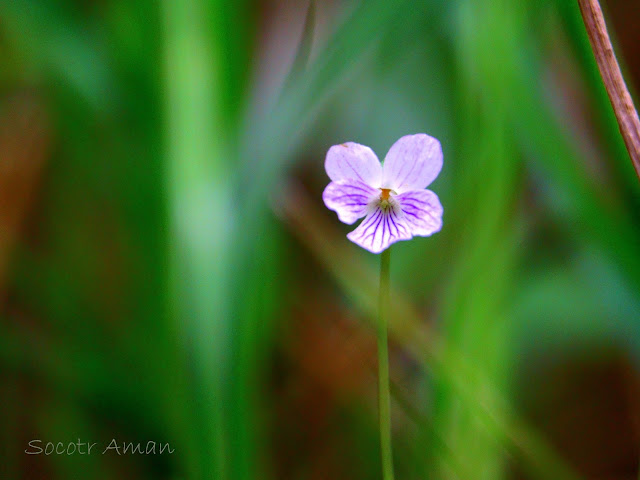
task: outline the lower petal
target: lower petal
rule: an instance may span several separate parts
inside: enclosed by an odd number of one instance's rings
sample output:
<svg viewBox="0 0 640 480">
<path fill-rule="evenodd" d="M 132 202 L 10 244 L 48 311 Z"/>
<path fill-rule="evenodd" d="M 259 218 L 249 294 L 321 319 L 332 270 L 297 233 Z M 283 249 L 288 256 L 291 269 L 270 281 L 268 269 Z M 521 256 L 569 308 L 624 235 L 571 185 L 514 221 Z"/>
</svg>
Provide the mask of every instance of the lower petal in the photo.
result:
<svg viewBox="0 0 640 480">
<path fill-rule="evenodd" d="M 409 191 L 395 197 L 399 203 L 403 213 L 406 222 L 410 228 L 412 235 L 421 236 L 429 236 L 441 230 L 442 226 L 442 222 L 443 208 L 437 195 L 433 192 L 429 190 L 417 190 L 415 191 Z"/>
<path fill-rule="evenodd" d="M 397 241 L 410 239 L 412 236 L 410 226 L 406 223 L 400 208 L 391 208 L 385 209 L 377 208 L 368 214 L 361 224 L 353 231 L 347 235 L 348 239 L 369 251 L 376 254 L 381 252 Z"/>
</svg>

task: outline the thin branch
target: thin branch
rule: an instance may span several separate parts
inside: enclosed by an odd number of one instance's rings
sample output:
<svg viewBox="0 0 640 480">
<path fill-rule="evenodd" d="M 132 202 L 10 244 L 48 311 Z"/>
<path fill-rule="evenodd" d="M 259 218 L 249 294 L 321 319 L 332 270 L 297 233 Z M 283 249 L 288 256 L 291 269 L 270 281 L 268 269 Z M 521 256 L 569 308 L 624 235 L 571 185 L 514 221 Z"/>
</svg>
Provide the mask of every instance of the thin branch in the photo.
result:
<svg viewBox="0 0 640 480">
<path fill-rule="evenodd" d="M 632 99 L 625 83 L 609 37 L 601 8 L 597 0 L 578 0 L 582 15 L 590 41 L 600 72 L 617 119 L 621 133 L 637 174 L 640 180 L 640 121 Z"/>
</svg>

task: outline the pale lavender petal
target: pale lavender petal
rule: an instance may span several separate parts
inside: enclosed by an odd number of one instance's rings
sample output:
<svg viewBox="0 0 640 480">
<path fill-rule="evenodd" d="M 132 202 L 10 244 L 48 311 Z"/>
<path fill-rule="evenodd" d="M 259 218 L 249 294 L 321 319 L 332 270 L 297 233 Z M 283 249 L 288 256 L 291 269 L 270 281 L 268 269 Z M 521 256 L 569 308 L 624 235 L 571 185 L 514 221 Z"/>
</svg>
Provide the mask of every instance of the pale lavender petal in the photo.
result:
<svg viewBox="0 0 640 480">
<path fill-rule="evenodd" d="M 325 162 L 325 168 L 328 175 L 332 181 L 336 182 L 349 180 L 362 182 L 376 188 L 380 187 L 382 176 L 382 168 L 380 162 L 375 154 L 369 147 L 351 142 L 332 146 L 328 151 Z"/>
<path fill-rule="evenodd" d="M 398 193 L 423 189 L 435 179 L 441 171 L 443 163 L 443 155 L 440 142 L 436 139 L 425 134 L 403 136 L 391 147 L 385 158 L 383 169 L 383 187 L 392 189 Z"/>
<path fill-rule="evenodd" d="M 441 230 L 442 226 L 442 222 L 443 208 L 437 195 L 433 192 L 429 190 L 418 190 L 406 192 L 395 197 L 396 201 L 400 204 L 406 222 L 410 228 L 412 235 L 421 236 L 429 236 Z"/>
<path fill-rule="evenodd" d="M 368 211 L 368 203 L 379 194 L 379 190 L 373 188 L 361 181 L 353 181 L 343 182 L 331 182 L 325 189 L 323 193 L 323 199 L 326 206 L 337 213 L 339 218 L 343 223 L 352 224 L 358 219 L 366 215 Z"/>
<path fill-rule="evenodd" d="M 369 251 L 376 254 L 381 252 L 397 241 L 410 239 L 412 237 L 409 226 L 403 217 L 402 211 L 398 208 L 391 208 L 383 210 L 377 207 L 374 211 L 370 212 L 360 225 L 353 231 L 346 235 L 348 239 Z"/>
</svg>

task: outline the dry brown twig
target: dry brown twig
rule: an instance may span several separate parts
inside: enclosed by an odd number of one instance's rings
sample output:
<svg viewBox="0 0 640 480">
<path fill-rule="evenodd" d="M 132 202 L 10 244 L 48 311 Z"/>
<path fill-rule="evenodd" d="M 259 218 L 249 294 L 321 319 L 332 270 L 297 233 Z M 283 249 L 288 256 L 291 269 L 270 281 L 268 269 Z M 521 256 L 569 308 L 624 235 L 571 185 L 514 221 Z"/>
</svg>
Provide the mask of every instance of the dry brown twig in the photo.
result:
<svg viewBox="0 0 640 480">
<path fill-rule="evenodd" d="M 639 179 L 640 179 L 640 121 L 632 99 L 623 77 L 609 37 L 601 8 L 597 0 L 578 0 L 582 15 L 590 41 L 601 75 L 618 122 L 619 128 Z"/>
</svg>

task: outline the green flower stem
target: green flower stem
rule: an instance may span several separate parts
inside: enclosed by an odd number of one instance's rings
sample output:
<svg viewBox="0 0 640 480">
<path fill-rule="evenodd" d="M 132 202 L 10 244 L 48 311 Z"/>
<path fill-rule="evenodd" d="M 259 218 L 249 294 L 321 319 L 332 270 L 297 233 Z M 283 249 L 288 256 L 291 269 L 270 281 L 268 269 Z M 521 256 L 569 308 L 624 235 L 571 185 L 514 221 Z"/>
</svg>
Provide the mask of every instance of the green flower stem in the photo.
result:
<svg viewBox="0 0 640 480">
<path fill-rule="evenodd" d="M 390 397 L 389 382 L 388 337 L 388 325 L 390 298 L 389 288 L 390 280 L 390 248 L 386 248 L 381 254 L 379 311 L 378 334 L 378 366 L 379 370 L 378 383 L 380 439 L 383 480 L 394 480 L 391 439 Z"/>
</svg>

